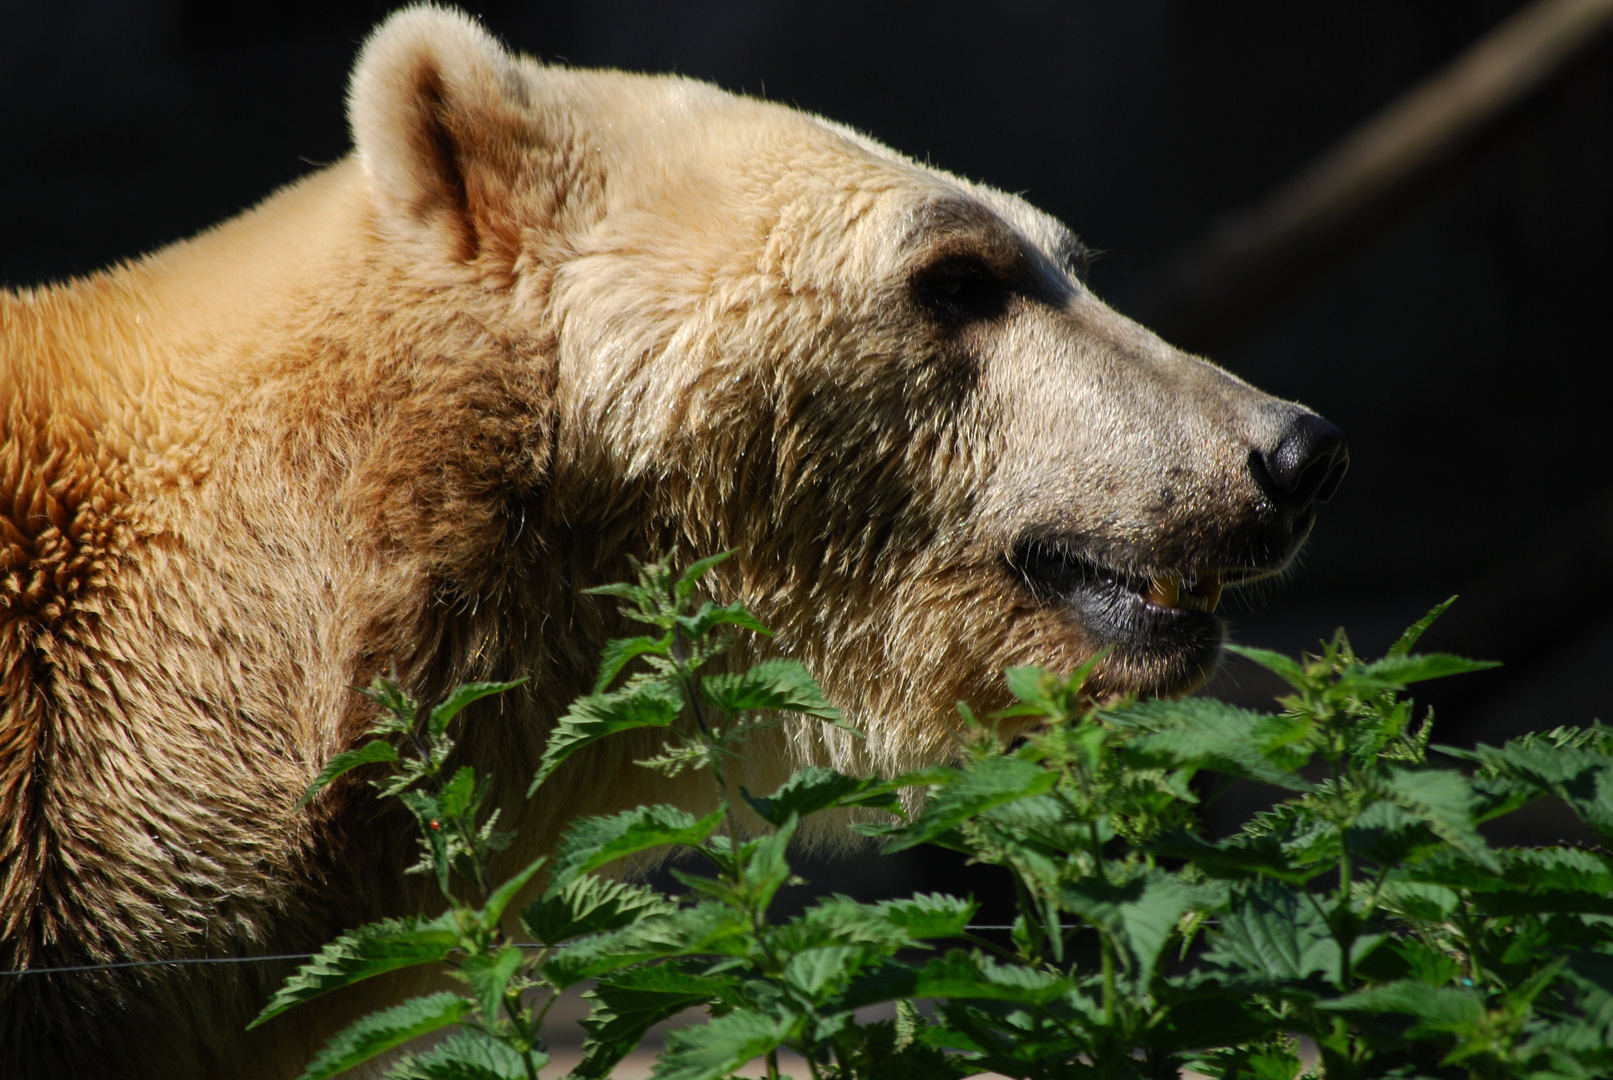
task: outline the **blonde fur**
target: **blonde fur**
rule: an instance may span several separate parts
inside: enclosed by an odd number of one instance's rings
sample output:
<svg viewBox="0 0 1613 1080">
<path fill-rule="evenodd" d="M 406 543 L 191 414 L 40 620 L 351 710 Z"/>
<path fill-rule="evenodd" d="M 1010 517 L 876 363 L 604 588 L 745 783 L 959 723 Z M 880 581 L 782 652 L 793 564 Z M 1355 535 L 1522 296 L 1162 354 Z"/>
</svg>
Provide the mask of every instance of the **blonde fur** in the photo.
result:
<svg viewBox="0 0 1613 1080">
<path fill-rule="evenodd" d="M 695 788 L 655 785 L 630 763 L 648 744 L 601 745 L 529 805 L 519 799 L 553 719 L 588 685 L 600 644 L 621 630 L 614 611 L 579 590 L 626 574 L 626 556 L 739 548 L 715 585 L 781 631 L 768 648 L 804 659 L 867 738 L 789 726 L 745 764 L 743 781 L 758 790 L 808 760 L 887 773 L 953 753 L 956 699 L 998 705 L 1003 665 L 1080 662 L 1097 644 L 1069 613 L 1029 592 L 1004 560 L 1026 527 L 1051 525 L 1126 550 L 1136 571 L 1183 565 L 1260 502 L 1244 460 L 1278 423 L 1266 397 L 1101 306 L 1065 266 L 1066 231 L 1019 200 L 924 167 L 818 118 L 681 79 L 566 70 L 510 56 L 464 15 L 419 6 L 392 17 L 363 47 L 349 101 L 356 151 L 236 219 L 145 259 L 62 285 L 0 296 L 0 894 L 0 968 L 306 950 L 345 926 L 421 905 L 409 824 L 352 782 L 298 811 L 295 800 L 326 758 L 350 746 L 371 718 L 356 686 L 393 666 L 422 698 L 464 679 L 530 676 L 527 687 L 472 710 L 465 758 L 497 772 L 529 858 L 572 817 L 663 797 L 698 804 Z M 285 967 L 201 971 L 165 968 L 0 981 L 0 1072 L 7 1076 L 286 1077 L 333 1029 L 404 987 L 379 984 L 242 1034 Z M 954 250 L 1021 265 L 1042 298 L 985 323 L 942 332 L 911 301 L 916 270 Z M 1202 674 L 1111 658 L 1098 677 L 1107 691 L 1180 689 Z"/>
</svg>

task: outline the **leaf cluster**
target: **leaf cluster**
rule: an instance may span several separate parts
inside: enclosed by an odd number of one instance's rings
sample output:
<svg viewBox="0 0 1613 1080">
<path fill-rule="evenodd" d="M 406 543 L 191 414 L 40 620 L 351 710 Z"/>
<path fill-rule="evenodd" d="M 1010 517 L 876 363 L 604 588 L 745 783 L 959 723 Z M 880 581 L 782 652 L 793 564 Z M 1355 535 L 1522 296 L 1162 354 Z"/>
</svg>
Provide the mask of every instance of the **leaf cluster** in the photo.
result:
<svg viewBox="0 0 1613 1080">
<path fill-rule="evenodd" d="M 970 731 L 955 763 L 893 778 L 856 777 L 808 766 L 766 797 L 737 790 L 762 829 L 742 831 L 724 768 L 747 737 L 788 717 L 846 726 L 804 669 L 789 659 L 766 659 L 743 670 L 706 670 L 743 632 L 766 633 L 745 609 L 701 598 L 700 583 L 722 556 L 675 574 L 662 562 L 637 568 L 637 582 L 605 587 L 648 632 L 607 646 L 594 689 L 560 718 L 532 787 L 535 791 L 576 751 L 620 731 L 659 729 L 665 749 L 641 764 L 668 774 L 698 769 L 712 781 L 709 814 L 661 804 L 574 822 L 553 851 L 494 888 L 485 868 L 505 839 L 485 805 L 487 778 L 451 764 L 450 720 L 470 699 L 509 687 L 477 685 L 426 711 L 386 679 L 368 691 L 384 711 L 373 741 L 331 761 L 308 794 L 360 764 L 388 765 L 381 792 L 405 801 L 422 826 L 422 866 L 440 879 L 446 913 L 368 925 L 338 938 L 286 983 L 257 1022 L 340 986 L 418 963 L 446 966 L 466 989 L 417 998 L 355 1023 L 310 1063 L 306 1077 L 328 1077 L 430 1031 L 456 1029 L 430 1050 L 404 1056 L 387 1075 L 400 1078 L 534 1078 L 547 1066 L 542 1021 L 560 992 L 591 981 L 583 1058 L 572 1076 L 603 1079 L 657 1022 L 702 1009 L 707 1021 L 674 1029 L 655 1069 L 659 1080 L 720 1080 L 760 1057 L 775 1078 L 783 1048 L 801 1055 L 815 1080 L 957 1078 L 988 1070 L 1014 1077 L 1176 1078 L 1185 1067 L 1215 1078 L 1588 1078 L 1613 1075 L 1613 861 L 1604 848 L 1494 848 L 1479 826 L 1543 797 L 1564 801 L 1603 839 L 1613 836 L 1613 731 L 1594 724 L 1430 759 L 1431 714 L 1418 714 L 1407 687 L 1491 665 L 1412 649 L 1446 604 L 1419 621 L 1380 659 L 1358 658 L 1343 631 L 1306 657 L 1236 648 L 1289 684 L 1275 711 L 1261 713 L 1202 698 L 1095 705 L 1084 690 L 1092 664 L 1068 674 L 1021 667 L 1005 673 L 1016 705 L 984 720 L 960 705 Z M 973 899 L 928 894 L 873 905 L 830 895 L 789 920 L 770 914 L 777 891 L 791 879 L 790 843 L 810 815 L 845 809 L 882 811 L 881 823 L 852 826 L 893 850 L 932 843 L 1009 871 L 1019 912 L 1006 939 L 973 926 Z M 1202 803 L 1240 779 L 1274 786 L 1288 797 L 1226 838 L 1208 837 L 1198 820 Z M 623 863 L 681 850 L 681 896 L 611 876 Z M 518 895 L 537 892 L 518 917 L 530 947 L 507 940 L 500 924 Z M 1033 733 L 1009 744 L 996 725 L 1010 718 Z M 865 1022 L 859 1009 L 893 1006 L 895 1020 Z M 477 904 L 449 886 L 455 875 L 476 886 Z M 1304 1061 L 1299 1036 L 1314 1041 L 1320 1059 Z"/>
</svg>

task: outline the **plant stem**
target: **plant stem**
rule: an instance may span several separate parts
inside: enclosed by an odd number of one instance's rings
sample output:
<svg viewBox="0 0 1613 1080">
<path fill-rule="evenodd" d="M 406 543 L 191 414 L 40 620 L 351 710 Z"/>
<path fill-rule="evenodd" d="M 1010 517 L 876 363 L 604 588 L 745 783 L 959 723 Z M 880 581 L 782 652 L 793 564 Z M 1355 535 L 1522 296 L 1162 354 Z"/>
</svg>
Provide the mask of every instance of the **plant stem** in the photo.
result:
<svg viewBox="0 0 1613 1080">
<path fill-rule="evenodd" d="M 1352 815 L 1336 759 L 1329 762 L 1333 790 L 1335 820 L 1340 848 L 1338 863 L 1339 876 L 1337 897 L 1333 915 L 1327 921 L 1340 948 L 1339 987 L 1347 992 L 1351 987 L 1353 980 L 1352 959 L 1354 935 L 1353 917 L 1350 908 L 1353 868 L 1349 847 L 1348 829 Z"/>
<path fill-rule="evenodd" d="M 425 721 L 417 707 L 409 717 L 408 732 L 418 754 L 429 772 L 435 777 L 440 770 L 433 760 L 430 750 L 429 743 L 422 739 L 419 730 L 420 724 Z M 397 673 L 394 665 L 391 678 L 394 684 L 397 685 Z M 425 716 L 429 718 L 430 710 L 426 710 Z"/>
<path fill-rule="evenodd" d="M 1103 981 L 1103 1004 L 1105 1025 L 1113 1039 L 1116 1021 L 1117 1003 L 1115 960 L 1113 944 L 1108 934 L 1100 929 L 1099 932 L 1102 949 Z"/>
<path fill-rule="evenodd" d="M 735 886 L 741 885 L 743 879 L 738 860 L 739 839 L 726 777 L 720 764 L 723 749 L 712 733 L 701 702 L 698 670 L 689 669 L 681 629 L 674 624 L 672 651 L 680 684 L 694 714 L 701 738 L 706 744 L 712 773 L 717 785 L 730 846 L 729 875 Z"/>
<path fill-rule="evenodd" d="M 976 935 L 965 932 L 965 933 L 958 935 L 958 940 L 964 941 L 982 950 L 993 954 L 1010 963 L 1018 962 L 1023 959 L 1017 952 L 1003 947 Z"/>
<path fill-rule="evenodd" d="M 1102 855 L 1102 845 L 1097 828 L 1096 817 L 1089 819 L 1088 827 L 1091 857 L 1093 862 L 1094 874 L 1100 882 L 1107 883 L 1107 876 Z"/>
<path fill-rule="evenodd" d="M 556 990 L 551 992 L 551 996 L 534 1018 L 532 1022 L 532 1030 L 536 1031 L 540 1030 L 542 1024 L 550 1010 L 560 997 L 560 992 Z"/>
<path fill-rule="evenodd" d="M 1032 909 L 1033 901 L 1032 894 L 1019 871 L 1011 867 L 1010 871 L 1016 892 L 1016 910 L 1022 914 Z M 1040 920 L 1026 917 L 1025 922 L 1027 933 L 1034 934 L 1040 929 L 1045 931 L 1040 939 L 1032 942 L 1032 956 L 1038 956 L 1043 954 L 1047 945 L 1045 930 L 1040 924 Z"/>
<path fill-rule="evenodd" d="M 1469 976 L 1477 987 L 1481 984 L 1485 976 L 1485 969 L 1479 957 L 1477 934 L 1471 919 L 1465 911 L 1452 920 L 1465 948 L 1469 965 Z"/>
<path fill-rule="evenodd" d="M 1339 879 L 1337 901 L 1337 905 L 1341 907 L 1347 904 L 1350 898 L 1353 872 L 1352 860 L 1347 846 L 1348 842 L 1348 829 L 1342 822 L 1339 826 L 1339 834 L 1341 849 L 1338 865 Z"/>
<path fill-rule="evenodd" d="M 470 822 L 461 814 L 454 822 L 465 841 L 471 857 L 476 876 L 476 883 L 480 889 L 484 903 L 490 898 L 492 890 L 485 862 L 475 842 L 475 833 Z M 502 939 L 502 932 L 495 928 L 495 938 Z"/>
<path fill-rule="evenodd" d="M 1063 932 L 1059 906 L 1052 896 L 1047 896 L 1044 907 L 1044 916 L 1051 942 L 1054 962 L 1061 965 L 1064 959 Z"/>
<path fill-rule="evenodd" d="M 507 994 L 504 1000 L 505 1007 L 522 1041 L 522 1061 L 528 1080 L 538 1080 L 537 1071 L 531 1060 L 530 1050 L 536 1027 L 528 1027 L 519 1007 L 519 993 Z"/>
</svg>

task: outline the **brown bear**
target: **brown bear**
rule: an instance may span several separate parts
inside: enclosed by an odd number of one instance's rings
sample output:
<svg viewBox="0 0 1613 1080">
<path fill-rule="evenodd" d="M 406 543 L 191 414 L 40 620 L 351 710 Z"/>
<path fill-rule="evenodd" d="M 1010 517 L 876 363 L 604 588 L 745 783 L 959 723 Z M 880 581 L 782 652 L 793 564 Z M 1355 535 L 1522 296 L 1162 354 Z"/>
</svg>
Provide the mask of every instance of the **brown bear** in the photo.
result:
<svg viewBox="0 0 1613 1080">
<path fill-rule="evenodd" d="M 419 905 L 411 826 L 355 781 L 295 808 L 322 761 L 351 745 L 373 718 L 356 686 L 393 666 L 422 699 L 464 679 L 531 679 L 468 717 L 462 752 L 505 782 L 526 860 L 574 815 L 687 794 L 628 764 L 643 748 L 600 744 L 529 803 L 519 801 L 553 721 L 590 682 L 601 643 L 622 631 L 612 605 L 579 592 L 626 575 L 628 556 L 738 550 L 712 581 L 779 631 L 767 648 L 803 659 L 867 740 L 813 726 L 783 729 L 744 766 L 754 790 L 808 760 L 869 773 L 945 758 L 956 744 L 955 700 L 1000 703 L 1005 664 L 1074 665 L 1107 645 L 1096 692 L 1178 693 L 1196 685 L 1217 660 L 1220 590 L 1283 568 L 1345 467 L 1336 428 L 1168 345 L 1103 305 L 1083 282 L 1084 249 L 1067 229 L 1018 199 L 915 163 L 843 126 L 681 78 L 570 70 L 509 55 L 466 16 L 420 6 L 392 17 L 363 46 L 348 99 L 355 151 L 228 223 L 134 263 L 65 284 L 0 296 L 0 970 L 284 952 L 314 947 L 341 927 Z M 0 978 L 0 1077 L 278 1077 L 295 1071 L 319 1041 L 396 987 L 345 993 L 244 1035 L 243 1028 L 288 968 L 283 965 L 139 968 Z"/>
</svg>

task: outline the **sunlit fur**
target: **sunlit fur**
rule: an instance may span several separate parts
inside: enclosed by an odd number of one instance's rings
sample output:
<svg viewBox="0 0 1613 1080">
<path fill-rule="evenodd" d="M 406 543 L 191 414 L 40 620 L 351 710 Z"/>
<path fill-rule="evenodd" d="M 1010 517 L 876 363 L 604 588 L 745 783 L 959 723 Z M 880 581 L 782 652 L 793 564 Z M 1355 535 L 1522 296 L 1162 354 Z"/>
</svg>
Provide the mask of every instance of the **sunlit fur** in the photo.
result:
<svg viewBox="0 0 1613 1080">
<path fill-rule="evenodd" d="M 1022 201 L 915 164 L 859 135 L 804 114 L 681 79 L 566 70 L 508 56 L 469 19 L 420 7 L 394 17 L 364 47 L 349 100 L 357 151 L 227 224 L 145 259 L 62 285 L 0 298 L 0 968 L 306 950 L 343 927 L 421 904 L 410 825 L 358 783 L 342 783 L 304 811 L 293 805 L 324 759 L 352 745 L 372 715 L 352 688 L 393 667 L 424 698 L 462 679 L 528 676 L 528 685 L 469 714 L 464 758 L 497 773 L 522 860 L 549 845 L 568 818 L 656 799 L 700 802 L 690 785 L 661 783 L 630 763 L 652 744 L 628 738 L 580 757 L 532 804 L 518 800 L 553 720 L 590 681 L 600 644 L 625 629 L 610 605 L 578 593 L 628 573 L 627 556 L 740 550 L 713 581 L 780 631 L 764 649 L 804 659 L 867 741 L 796 725 L 755 746 L 738 779 L 759 791 L 807 760 L 887 773 L 953 753 L 958 699 L 999 706 L 1005 664 L 1081 662 L 1097 645 L 1060 605 L 1037 599 L 1007 562 L 1015 540 L 1035 529 L 1084 537 L 1134 572 L 1226 562 L 1230 535 L 1268 511 L 1244 464 L 1281 421 L 1271 399 L 1163 342 L 1099 304 L 1065 266 L 1069 234 Z M 320 1038 L 403 987 L 384 983 L 241 1033 L 286 966 L 106 972 L 0 981 L 0 1076 L 272 1077 L 292 1074 Z M 1016 260 L 1028 293 L 990 319 L 944 331 L 913 297 L 914 275 L 941 253 Z M 1181 690 L 1204 675 L 1161 658 L 1106 662 L 1101 690 Z"/>
</svg>

